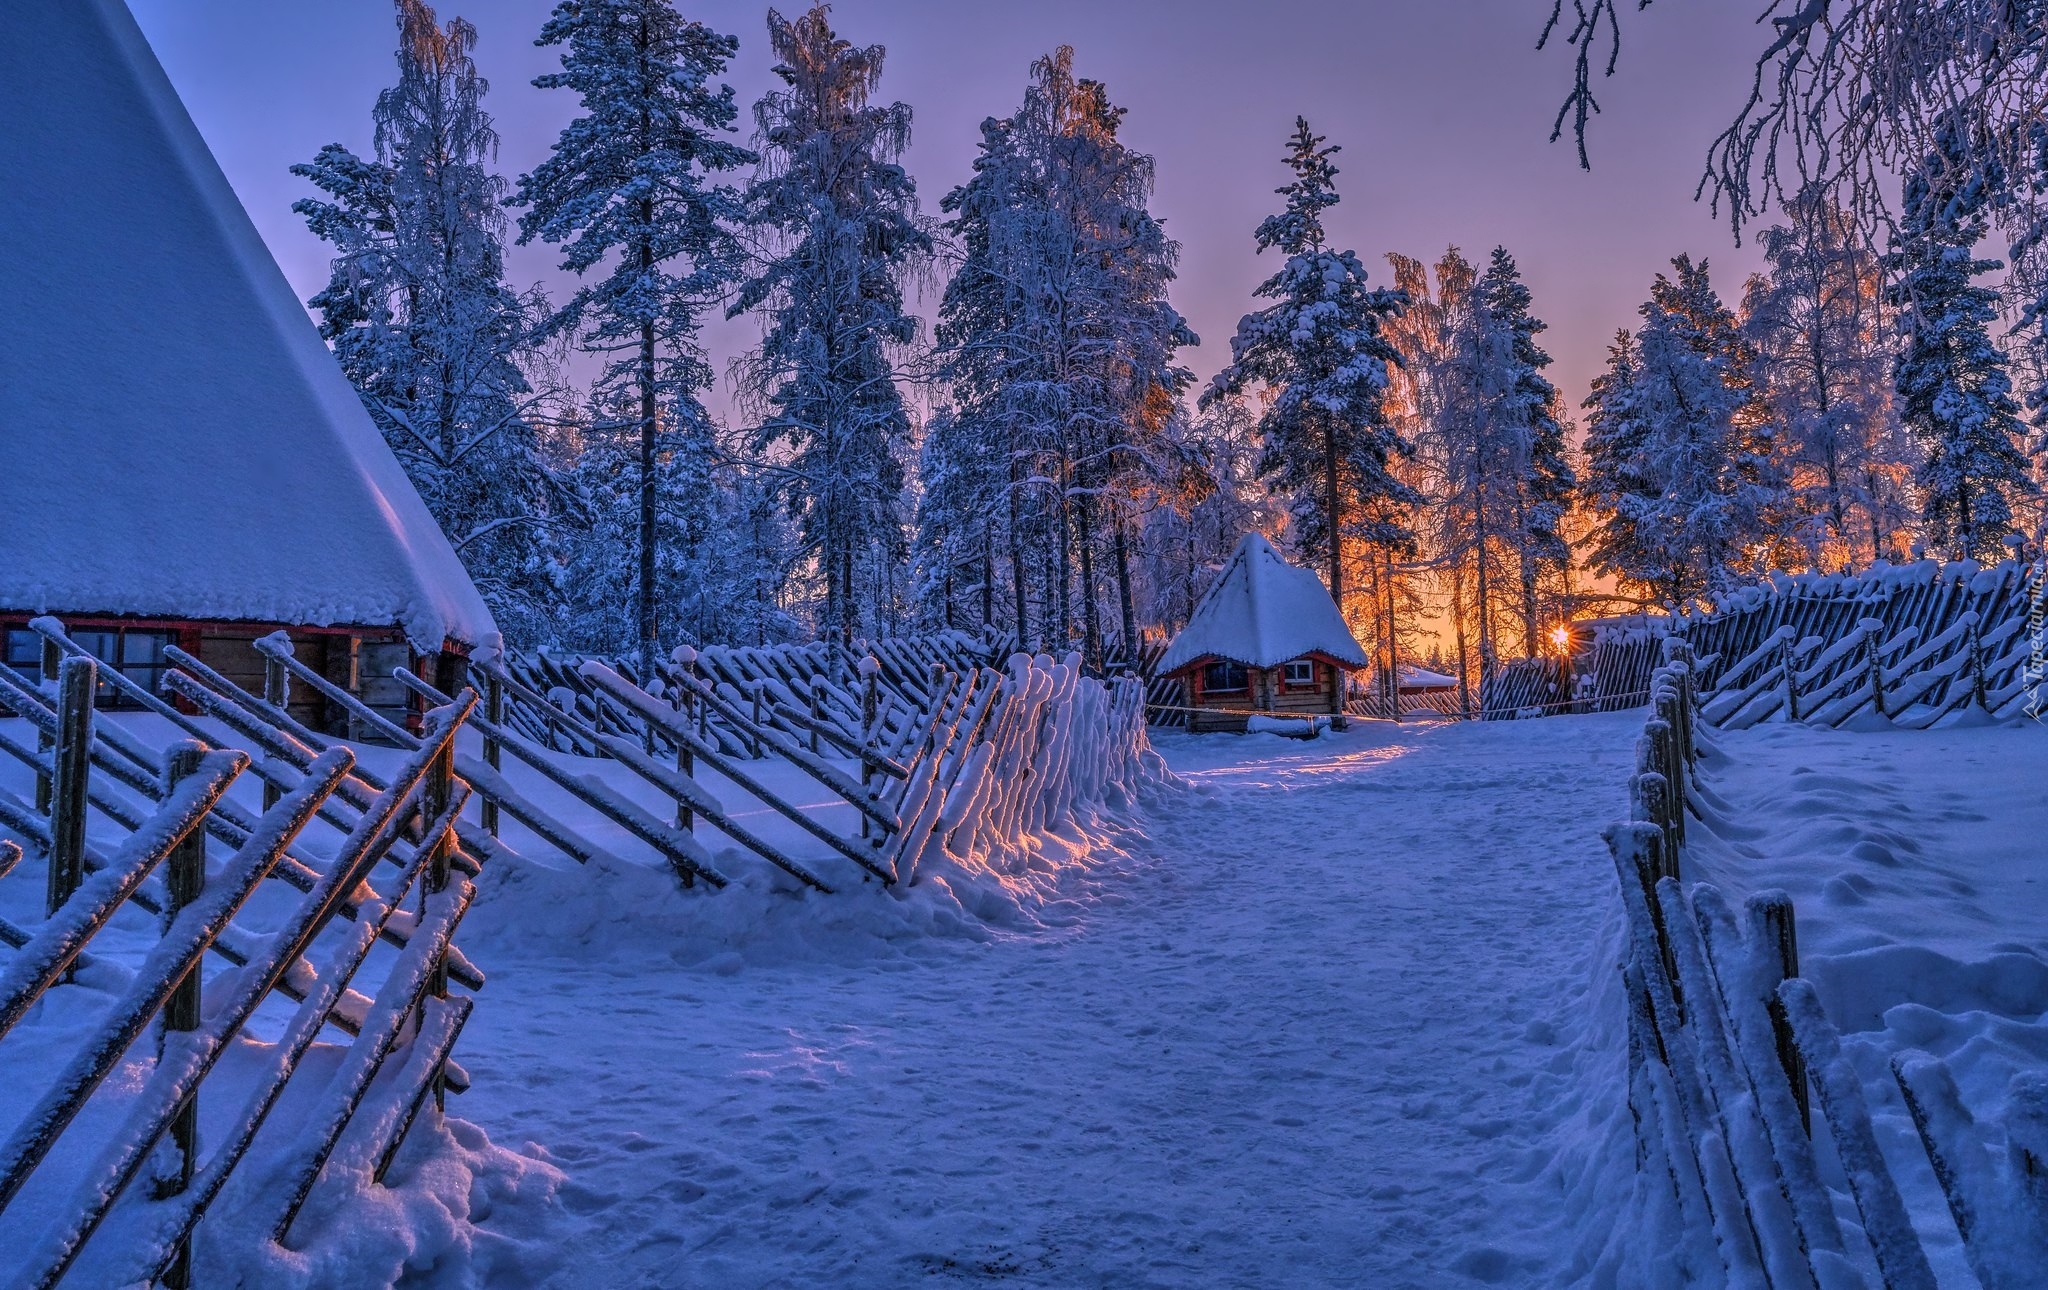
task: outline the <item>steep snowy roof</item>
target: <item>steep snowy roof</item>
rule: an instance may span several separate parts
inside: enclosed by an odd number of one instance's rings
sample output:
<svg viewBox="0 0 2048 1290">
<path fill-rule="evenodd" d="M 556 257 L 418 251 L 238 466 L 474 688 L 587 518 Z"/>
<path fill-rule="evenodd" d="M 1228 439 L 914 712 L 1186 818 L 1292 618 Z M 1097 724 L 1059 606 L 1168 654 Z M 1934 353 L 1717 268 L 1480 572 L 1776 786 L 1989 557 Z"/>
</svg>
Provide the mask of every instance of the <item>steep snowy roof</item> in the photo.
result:
<svg viewBox="0 0 2048 1290">
<path fill-rule="evenodd" d="M 1261 534 L 1254 532 L 1242 538 L 1217 579 L 1196 607 L 1187 626 L 1172 640 L 1157 669 L 1163 674 L 1179 670 L 1211 656 L 1255 667 L 1270 668 L 1310 653 L 1321 653 L 1354 668 L 1367 665 L 1367 656 L 1350 633 L 1327 589 L 1313 572 L 1287 563 Z"/>
<path fill-rule="evenodd" d="M 496 632 L 488 609 L 313 327 L 181 104 L 122 0 L 26 0 L 10 6 L 0 48 L 0 462 L 0 609 L 403 628 L 419 648 L 438 648 L 444 637 L 485 645 Z"/>
</svg>

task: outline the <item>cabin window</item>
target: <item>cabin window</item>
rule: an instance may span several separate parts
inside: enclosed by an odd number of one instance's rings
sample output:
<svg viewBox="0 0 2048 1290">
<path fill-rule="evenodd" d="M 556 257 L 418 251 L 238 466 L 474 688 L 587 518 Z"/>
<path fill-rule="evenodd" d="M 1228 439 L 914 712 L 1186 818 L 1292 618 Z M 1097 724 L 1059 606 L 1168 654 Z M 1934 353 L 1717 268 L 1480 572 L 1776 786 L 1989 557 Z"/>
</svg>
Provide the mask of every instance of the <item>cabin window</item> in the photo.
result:
<svg viewBox="0 0 2048 1290">
<path fill-rule="evenodd" d="M 122 628 L 93 629 L 79 628 L 68 631 L 72 640 L 94 655 L 103 671 L 116 669 L 128 679 L 154 695 L 163 693 L 162 679 L 166 669 L 165 649 L 175 641 L 172 632 Z M 6 633 L 6 664 L 32 681 L 42 681 L 42 639 L 36 632 L 13 628 Z M 103 678 L 97 687 L 96 702 L 101 707 L 140 707 L 134 701 L 119 693 Z"/>
<path fill-rule="evenodd" d="M 1288 662 L 1285 666 L 1284 680 L 1287 687 L 1294 688 L 1304 688 L 1313 686 L 1316 682 L 1314 661 L 1309 659 L 1299 659 Z"/>
<path fill-rule="evenodd" d="M 1243 665 L 1232 662 L 1215 662 L 1207 665 L 1203 671 L 1202 686 L 1204 693 L 1210 694 L 1248 691 L 1249 686 L 1247 669 Z"/>
</svg>

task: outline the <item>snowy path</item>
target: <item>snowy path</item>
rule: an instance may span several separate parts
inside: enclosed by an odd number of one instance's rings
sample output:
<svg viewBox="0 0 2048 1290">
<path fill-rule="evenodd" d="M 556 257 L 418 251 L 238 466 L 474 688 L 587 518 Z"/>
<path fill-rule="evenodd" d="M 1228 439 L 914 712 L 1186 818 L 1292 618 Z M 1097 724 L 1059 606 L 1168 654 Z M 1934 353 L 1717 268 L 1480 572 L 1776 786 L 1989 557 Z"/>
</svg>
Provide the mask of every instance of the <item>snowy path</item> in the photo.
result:
<svg viewBox="0 0 2048 1290">
<path fill-rule="evenodd" d="M 630 954 L 577 966 L 514 962 L 476 945 L 494 980 L 463 1044 L 476 1089 L 451 1108 L 507 1146 L 539 1141 L 567 1172 L 567 1235 L 551 1285 L 893 1285 L 955 1280 L 1055 1286 L 1550 1284 L 1585 1270 L 1570 1252 L 1625 1115 L 1616 1043 L 1581 1043 L 1588 1010 L 1612 1007 L 1612 878 L 1597 829 L 1615 815 L 1639 713 L 1508 725 L 1351 733 L 1304 745 L 1269 736 L 1173 742 L 1164 750 L 1195 791 L 1160 808 L 1086 879 L 1067 926 L 987 941 L 928 940 L 899 951 L 758 966 L 729 955 L 692 970 Z"/>
</svg>

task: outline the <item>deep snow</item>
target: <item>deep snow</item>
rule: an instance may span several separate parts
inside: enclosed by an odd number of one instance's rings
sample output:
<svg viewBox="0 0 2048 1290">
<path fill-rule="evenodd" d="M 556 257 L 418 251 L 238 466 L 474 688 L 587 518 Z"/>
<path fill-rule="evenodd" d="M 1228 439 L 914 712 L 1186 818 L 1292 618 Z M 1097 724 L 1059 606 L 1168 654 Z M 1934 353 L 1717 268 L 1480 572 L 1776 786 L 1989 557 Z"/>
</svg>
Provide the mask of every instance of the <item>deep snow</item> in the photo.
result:
<svg viewBox="0 0 2048 1290">
<path fill-rule="evenodd" d="M 932 1278 L 1028 1285 L 1440 1285 L 1466 1282 L 1549 1283 L 1588 1273 L 1633 1179 L 1615 988 L 1612 878 L 1597 828 L 1617 812 L 1640 713 L 1475 727 L 1365 725 L 1309 744 L 1268 736 L 1162 741 L 1187 787 L 1151 802 L 1145 826 L 1079 835 L 1061 887 L 1007 930 L 909 917 L 921 896 L 797 897 L 755 937 L 721 919 L 720 952 L 623 907 L 600 926 L 565 908 L 560 960 L 521 930 L 518 958 L 494 952 L 493 902 L 479 906 L 463 941 L 493 977 L 461 1050 L 476 1087 L 453 1109 L 507 1145 L 533 1139 L 567 1172 L 555 1285 L 897 1285 Z M 904 907 L 880 920 L 850 914 L 853 901 Z"/>
</svg>

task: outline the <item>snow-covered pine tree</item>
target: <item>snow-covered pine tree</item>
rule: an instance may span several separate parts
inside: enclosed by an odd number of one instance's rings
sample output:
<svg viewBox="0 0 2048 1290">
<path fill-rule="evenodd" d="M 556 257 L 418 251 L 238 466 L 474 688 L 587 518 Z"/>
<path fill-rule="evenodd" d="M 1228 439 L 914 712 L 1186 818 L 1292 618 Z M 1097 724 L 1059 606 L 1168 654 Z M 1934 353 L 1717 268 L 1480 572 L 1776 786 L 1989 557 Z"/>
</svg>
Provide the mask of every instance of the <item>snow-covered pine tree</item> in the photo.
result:
<svg viewBox="0 0 2048 1290">
<path fill-rule="evenodd" d="M 1104 658 L 1100 570 L 1104 556 L 1114 562 L 1119 601 L 1129 606 L 1130 508 L 1144 489 L 1152 463 L 1172 457 L 1161 445 L 1174 398 L 1190 378 L 1172 356 L 1195 338 L 1165 298 L 1179 250 L 1148 211 L 1153 162 L 1117 137 L 1122 116 L 1100 83 L 1074 77 L 1070 48 L 1036 61 L 1023 106 L 1009 118 L 986 120 L 974 177 L 943 200 L 964 254 L 941 303 L 938 372 L 952 387 L 961 419 L 986 434 L 1007 475 L 1001 528 L 1013 623 L 1025 643 L 1068 647 L 1078 622 L 1084 654 L 1094 664 Z M 1135 611 L 1124 613 L 1127 638 L 1134 633 Z"/>
<path fill-rule="evenodd" d="M 722 463 L 730 456 L 707 420 L 685 423 L 666 411 L 658 424 L 656 467 L 657 518 L 655 591 L 669 638 L 685 643 L 768 644 L 797 638 L 800 624 L 781 604 L 796 538 L 767 487 Z M 613 654 L 638 642 L 638 523 L 640 425 L 635 391 L 623 386 L 556 428 L 554 450 L 591 521 L 563 542 L 565 615 L 557 639 L 569 648 Z"/>
<path fill-rule="evenodd" d="M 1583 406 L 1588 413 L 1583 450 L 1586 468 L 1580 486 L 1584 505 L 1596 515 L 1588 558 L 1590 568 L 1641 583 L 1637 573 L 1647 568 L 1647 534 L 1638 533 L 1639 524 L 1661 497 L 1662 487 L 1647 453 L 1651 430 L 1638 404 L 1637 382 L 1643 367 L 1635 333 L 1620 328 L 1609 346 L 1605 370 L 1595 378 Z"/>
<path fill-rule="evenodd" d="M 1539 630 L 1545 607 L 1539 592 L 1546 583 L 1554 584 L 1570 565 L 1570 552 L 1560 528 L 1577 483 L 1568 455 L 1561 398 L 1543 370 L 1552 361 L 1535 339 L 1547 326 L 1531 312 L 1532 297 L 1507 249 L 1496 247 L 1475 294 L 1485 332 L 1496 338 L 1487 348 L 1487 355 L 1500 369 L 1489 385 L 1499 392 L 1488 402 L 1488 418 L 1497 427 L 1493 437 L 1505 443 L 1511 475 L 1506 482 L 1507 540 L 1513 552 L 1519 589 L 1524 656 L 1534 658 L 1540 653 Z"/>
<path fill-rule="evenodd" d="M 488 87 L 471 58 L 477 30 L 458 17 L 444 26 L 421 0 L 397 0 L 399 81 L 381 93 L 373 110 L 375 158 L 363 160 L 338 143 L 326 146 L 312 162 L 290 168 L 329 196 L 293 203 L 312 231 L 337 248 L 328 285 L 308 303 L 320 314 L 321 329 L 380 429 L 511 641 L 544 640 L 555 608 L 549 545 L 566 514 L 565 493 L 539 458 L 533 418 L 540 397 L 531 378 L 541 365 L 536 325 L 546 308 L 538 292 L 517 293 L 504 281 L 504 180 L 491 170 L 499 140 L 483 102 Z"/>
<path fill-rule="evenodd" d="M 1337 202 L 1332 147 L 1299 117 L 1286 159 L 1294 181 L 1276 191 L 1286 199 L 1286 210 L 1263 221 L 1254 235 L 1260 252 L 1276 249 L 1288 259 L 1255 293 L 1274 303 L 1241 319 L 1232 342 L 1233 359 L 1202 395 L 1204 403 L 1262 384 L 1272 394 L 1260 419 L 1262 476 L 1293 499 L 1297 542 L 1303 551 L 1325 563 L 1332 596 L 1343 606 L 1345 539 L 1355 536 L 1370 546 L 1397 547 L 1413 536 L 1399 510 L 1422 499 L 1390 471 L 1389 458 L 1412 453 L 1413 447 L 1388 421 L 1381 403 L 1399 354 L 1381 331 L 1405 303 L 1400 291 L 1367 287 L 1367 272 L 1354 252 L 1328 249 L 1321 214 Z"/>
<path fill-rule="evenodd" d="M 1707 283 L 1705 266 L 1680 256 L 1676 282 L 1659 275 L 1632 348 L 1619 344 L 1591 396 L 1586 493 L 1600 518 L 1591 565 L 1676 606 L 1707 598 L 1760 571 L 1770 554 L 1785 494 L 1768 425 L 1754 420 L 1756 401 L 1735 321 Z"/>
<path fill-rule="evenodd" d="M 1974 248 L 1985 232 L 1984 191 L 1954 182 L 1970 168 L 1953 154 L 1963 151 L 1950 135 L 1944 152 L 1932 155 L 1907 181 L 1902 221 L 1885 266 L 1890 274 L 1889 301 L 1897 310 L 1901 349 L 1894 375 L 1902 419 L 1924 453 L 1915 475 L 1923 540 L 1959 559 L 1998 559 L 2002 540 L 2012 529 L 2014 500 L 2035 491 L 2022 449 L 2023 429 L 2004 355 L 1990 339 L 1989 326 L 1999 316 L 1999 294 L 1973 279 L 2002 266 L 1999 261 L 1975 258 Z"/>
<path fill-rule="evenodd" d="M 563 47 L 562 70 L 535 78 L 538 89 L 566 88 L 578 94 L 582 113 L 566 126 L 546 160 L 519 180 L 520 240 L 562 245 L 563 267 L 583 278 L 600 269 L 554 316 L 551 325 L 607 359 L 598 384 L 607 398 L 620 389 L 630 389 L 638 440 L 636 513 L 635 641 L 645 666 L 658 655 L 659 428 L 664 409 L 679 425 L 694 426 L 707 421 L 697 396 L 713 379 L 698 342 L 700 313 L 736 276 L 738 254 L 729 228 L 738 206 L 731 188 L 711 182 L 711 175 L 753 163 L 755 154 L 722 136 L 738 116 L 731 87 L 715 84 L 738 42 L 678 13 L 669 0 L 560 0 L 536 43 Z"/>
<path fill-rule="evenodd" d="M 1848 213 L 1815 187 L 1786 204 L 1788 223 L 1767 228 L 1760 237 L 1769 270 L 1752 278 L 1744 291 L 1743 331 L 1754 347 L 1756 380 L 1788 442 L 1795 539 L 1814 568 L 1860 568 L 1879 557 L 1903 555 L 1902 531 L 1914 520 L 1906 487 L 1914 454 L 1895 413 L 1891 384 L 1890 329 L 1883 312 L 1880 267 Z"/>
<path fill-rule="evenodd" d="M 973 626 L 986 633 L 995 625 L 995 531 L 1006 481 L 982 433 L 950 407 L 940 407 L 925 422 L 918 463 L 918 492 L 913 549 L 913 594 L 919 621 L 931 627 L 951 629 Z"/>
<path fill-rule="evenodd" d="M 904 103 L 871 103 L 883 70 L 883 46 L 856 47 L 831 31 L 828 6 L 820 3 L 791 20 L 770 9 L 767 34 L 782 84 L 754 106 L 762 162 L 741 203 L 744 223 L 766 235 L 761 259 L 728 309 L 728 317 L 761 308 L 766 323 L 762 349 L 745 364 L 746 383 L 770 411 L 753 438 L 756 451 L 787 445 L 790 501 L 821 572 L 826 595 L 818 630 L 842 642 L 880 632 L 881 584 L 857 571 L 878 570 L 892 586 L 904 550 L 898 515 L 910 420 L 895 379 L 892 356 L 914 339 L 918 323 L 903 309 L 902 284 L 934 251 L 919 217 L 914 183 L 899 163 L 910 136 L 911 109 Z"/>
</svg>

